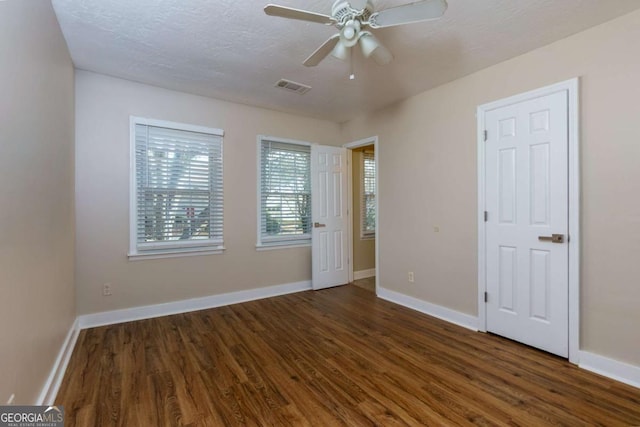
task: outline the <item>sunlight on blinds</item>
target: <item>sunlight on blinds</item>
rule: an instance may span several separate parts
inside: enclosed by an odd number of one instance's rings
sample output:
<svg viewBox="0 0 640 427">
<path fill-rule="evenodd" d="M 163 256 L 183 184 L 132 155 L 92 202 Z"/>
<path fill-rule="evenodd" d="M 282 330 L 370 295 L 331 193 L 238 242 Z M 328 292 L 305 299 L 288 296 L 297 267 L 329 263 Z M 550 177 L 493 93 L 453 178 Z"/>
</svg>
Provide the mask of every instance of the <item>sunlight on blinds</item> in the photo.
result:
<svg viewBox="0 0 640 427">
<path fill-rule="evenodd" d="M 376 191 L 376 174 L 374 153 L 370 153 L 364 152 L 363 155 L 361 193 L 362 191 L 361 210 L 361 233 L 362 237 L 373 237 L 375 234 L 375 223 L 376 201 L 375 197 Z"/>
<path fill-rule="evenodd" d="M 152 126 L 136 123 L 135 132 L 137 242 L 139 250 L 200 245 L 221 245 L 223 237 L 223 183 L 222 138 L 216 135 Z"/>
<path fill-rule="evenodd" d="M 273 141 L 264 139 L 261 143 L 260 183 L 260 239 L 262 243 L 275 242 L 284 242 L 294 240 L 309 239 L 311 231 L 310 150 L 310 146 L 306 145 Z"/>
</svg>

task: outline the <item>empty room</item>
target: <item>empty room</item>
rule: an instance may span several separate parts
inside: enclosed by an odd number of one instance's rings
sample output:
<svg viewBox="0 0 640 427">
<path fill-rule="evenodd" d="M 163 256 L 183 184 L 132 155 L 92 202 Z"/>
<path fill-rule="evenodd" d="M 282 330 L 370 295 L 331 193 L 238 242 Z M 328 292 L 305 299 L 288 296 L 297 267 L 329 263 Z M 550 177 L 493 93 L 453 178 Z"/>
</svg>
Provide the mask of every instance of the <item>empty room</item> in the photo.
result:
<svg viewBox="0 0 640 427">
<path fill-rule="evenodd" d="M 211 0 L 0 0 L 0 425 L 131 426 L 364 426 L 567 425 L 640 426 L 640 53 L 640 3 L 636 0 L 303 0 L 235 1 Z"/>
</svg>

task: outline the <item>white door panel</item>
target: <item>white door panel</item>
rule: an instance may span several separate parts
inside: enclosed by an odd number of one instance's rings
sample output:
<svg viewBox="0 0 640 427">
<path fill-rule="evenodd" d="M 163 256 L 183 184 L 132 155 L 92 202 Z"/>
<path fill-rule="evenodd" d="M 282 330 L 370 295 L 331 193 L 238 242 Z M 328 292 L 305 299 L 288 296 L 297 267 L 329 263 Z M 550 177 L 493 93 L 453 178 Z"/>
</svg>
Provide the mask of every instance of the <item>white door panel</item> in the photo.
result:
<svg viewBox="0 0 640 427">
<path fill-rule="evenodd" d="M 485 205 L 488 212 L 486 227 L 487 330 L 562 356 L 568 356 L 568 246 L 566 242 L 568 231 L 568 100 L 566 91 L 553 94 L 490 111 L 485 116 L 488 137 L 485 148 Z M 538 237 L 564 234 L 565 243 L 542 241 Z"/>
<path fill-rule="evenodd" d="M 312 195 L 312 220 L 314 225 L 312 233 L 312 282 L 314 290 L 348 283 L 347 252 L 347 172 L 346 149 L 339 147 L 313 145 L 311 151 Z"/>
</svg>

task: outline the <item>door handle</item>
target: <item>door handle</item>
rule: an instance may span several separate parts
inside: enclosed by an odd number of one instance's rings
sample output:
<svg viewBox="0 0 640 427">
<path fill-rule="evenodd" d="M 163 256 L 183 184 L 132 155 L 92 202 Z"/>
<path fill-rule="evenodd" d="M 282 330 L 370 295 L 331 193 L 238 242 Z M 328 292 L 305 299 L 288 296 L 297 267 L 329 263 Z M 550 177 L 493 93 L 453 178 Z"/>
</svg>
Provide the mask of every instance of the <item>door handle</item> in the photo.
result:
<svg viewBox="0 0 640 427">
<path fill-rule="evenodd" d="M 564 243 L 564 235 L 562 234 L 552 234 L 552 236 L 540 236 L 538 237 L 539 241 L 549 241 L 553 243 Z"/>
<path fill-rule="evenodd" d="M 314 224 L 314 228 L 317 228 L 326 227 L 326 224 L 322 224 L 318 222 L 315 222 Z"/>
</svg>

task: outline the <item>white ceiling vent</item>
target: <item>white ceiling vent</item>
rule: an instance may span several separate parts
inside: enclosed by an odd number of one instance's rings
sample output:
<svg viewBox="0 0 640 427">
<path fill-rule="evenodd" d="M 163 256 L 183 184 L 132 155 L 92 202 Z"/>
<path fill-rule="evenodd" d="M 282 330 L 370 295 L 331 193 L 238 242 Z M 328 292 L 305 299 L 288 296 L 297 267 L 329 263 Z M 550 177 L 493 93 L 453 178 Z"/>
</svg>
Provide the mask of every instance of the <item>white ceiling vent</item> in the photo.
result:
<svg viewBox="0 0 640 427">
<path fill-rule="evenodd" d="M 276 87 L 284 89 L 290 91 L 295 92 L 302 95 L 308 92 L 311 88 L 311 87 L 303 84 L 284 79 L 280 79 L 275 85 Z"/>
</svg>

